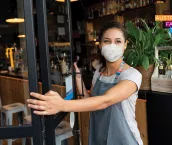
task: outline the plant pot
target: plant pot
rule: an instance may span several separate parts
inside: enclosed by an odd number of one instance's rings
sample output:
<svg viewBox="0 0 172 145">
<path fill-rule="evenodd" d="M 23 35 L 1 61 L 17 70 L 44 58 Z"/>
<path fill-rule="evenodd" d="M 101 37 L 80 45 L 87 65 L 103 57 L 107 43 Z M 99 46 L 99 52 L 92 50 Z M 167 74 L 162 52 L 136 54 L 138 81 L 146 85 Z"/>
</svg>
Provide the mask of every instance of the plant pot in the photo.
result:
<svg viewBox="0 0 172 145">
<path fill-rule="evenodd" d="M 140 89 L 141 90 L 151 90 L 151 77 L 153 73 L 154 69 L 154 65 L 153 64 L 149 66 L 148 70 L 145 70 L 144 67 L 140 66 L 135 68 L 142 74 L 142 83 Z"/>
</svg>

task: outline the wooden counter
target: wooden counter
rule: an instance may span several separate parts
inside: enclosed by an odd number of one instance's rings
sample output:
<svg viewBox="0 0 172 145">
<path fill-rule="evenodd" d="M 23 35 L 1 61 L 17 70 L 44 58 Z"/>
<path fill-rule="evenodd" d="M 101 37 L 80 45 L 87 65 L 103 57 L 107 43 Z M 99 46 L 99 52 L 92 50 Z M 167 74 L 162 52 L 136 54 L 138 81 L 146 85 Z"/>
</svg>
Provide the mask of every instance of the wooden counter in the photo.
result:
<svg viewBox="0 0 172 145">
<path fill-rule="evenodd" d="M 7 76 L 4 76 L 0 75 L 0 97 L 2 100 L 2 105 L 5 105 L 13 103 L 20 102 L 26 104 L 26 101 L 29 97 L 29 91 L 28 80 L 21 79 Z M 136 117 L 138 124 L 139 129 L 141 133 L 141 136 L 144 142 L 144 145 L 147 145 L 147 126 L 146 105 L 146 101 L 141 99 L 139 99 L 137 100 L 136 111 Z M 79 113 L 79 120 L 81 132 L 82 145 L 88 145 L 88 141 L 89 125 L 89 112 L 82 112 L 84 113 Z M 56 85 L 52 85 L 52 90 L 57 92 L 63 97 L 65 97 L 65 93 L 66 91 L 64 86 Z M 42 91 L 42 84 L 40 83 L 38 83 L 39 89 L 39 93 L 43 92 Z M 73 145 L 73 141 L 74 140 L 70 139 L 70 145 Z M 65 120 L 69 121 L 69 114 L 66 118 L 65 116 Z M 28 109 L 29 114 L 30 113 L 30 109 Z"/>
</svg>

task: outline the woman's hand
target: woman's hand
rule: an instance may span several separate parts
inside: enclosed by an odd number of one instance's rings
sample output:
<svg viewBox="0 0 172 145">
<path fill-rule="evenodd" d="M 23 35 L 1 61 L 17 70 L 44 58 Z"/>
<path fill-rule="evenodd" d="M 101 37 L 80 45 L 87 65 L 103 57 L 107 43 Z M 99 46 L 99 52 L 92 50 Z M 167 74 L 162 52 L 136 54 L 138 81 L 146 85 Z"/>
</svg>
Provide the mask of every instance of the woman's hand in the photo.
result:
<svg viewBox="0 0 172 145">
<path fill-rule="evenodd" d="M 29 99 L 27 100 L 28 104 L 28 107 L 32 108 L 33 110 L 34 108 L 34 113 L 38 115 L 52 115 L 57 113 L 63 111 L 64 106 L 63 104 L 65 100 L 61 98 L 61 97 L 58 93 L 53 91 L 49 91 L 49 92 L 44 95 L 43 95 L 36 93 L 31 93 L 30 95 L 40 100 L 33 99 Z"/>
<path fill-rule="evenodd" d="M 80 70 L 77 65 L 75 61 L 74 66 L 76 74 L 76 79 L 81 79 L 81 75 L 80 72 L 81 74 Z"/>
</svg>

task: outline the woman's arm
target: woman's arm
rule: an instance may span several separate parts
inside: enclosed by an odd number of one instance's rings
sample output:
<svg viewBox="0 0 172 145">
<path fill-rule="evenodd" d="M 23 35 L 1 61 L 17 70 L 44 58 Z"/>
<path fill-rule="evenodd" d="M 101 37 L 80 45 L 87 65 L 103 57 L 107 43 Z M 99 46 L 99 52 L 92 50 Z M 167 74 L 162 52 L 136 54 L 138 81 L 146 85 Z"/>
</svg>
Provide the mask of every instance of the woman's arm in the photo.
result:
<svg viewBox="0 0 172 145">
<path fill-rule="evenodd" d="M 77 90 L 80 95 L 85 95 L 81 97 L 87 98 L 91 96 L 90 95 L 86 89 L 84 82 L 83 83 L 81 74 L 76 74 L 76 84 Z M 76 73 L 80 73 L 80 71 L 75 61 L 74 65 Z M 82 86 L 83 88 L 83 93 L 82 90 Z"/>
<path fill-rule="evenodd" d="M 83 82 L 81 77 L 76 77 L 76 87 L 77 87 L 77 90 L 80 95 L 85 95 L 81 97 L 86 98 L 90 97 L 90 94 L 88 92 L 83 81 Z M 82 92 L 82 87 L 83 87 L 83 92 Z M 83 84 L 82 83 L 83 83 Z M 83 86 L 82 86 L 83 85 Z M 83 94 L 82 94 L 83 93 Z"/>
<path fill-rule="evenodd" d="M 126 99 L 130 96 L 137 91 L 137 87 L 135 83 L 131 81 L 125 80 L 123 81 L 122 81 L 107 91 L 103 95 L 99 96 L 92 97 L 84 99 L 76 100 L 70 100 L 64 101 L 64 109 L 63 107 L 61 111 L 68 112 L 77 112 L 92 111 L 104 109 L 112 105 L 120 102 Z"/>
<path fill-rule="evenodd" d="M 100 96 L 91 97 L 83 99 L 77 100 L 66 100 L 62 99 L 60 95 L 58 93 L 51 91 L 44 95 L 39 94 L 35 93 L 31 93 L 31 97 L 32 96 L 41 100 L 29 99 L 28 98 L 29 107 L 38 110 L 33 112 L 36 114 L 41 115 L 49 115 L 57 113 L 62 111 L 65 112 L 79 112 L 92 111 L 99 110 L 107 108 L 107 107 L 122 101 L 129 97 L 130 96 L 138 90 L 137 86 L 134 82 L 127 80 L 123 80 L 113 87 L 111 88 L 102 95 Z"/>
</svg>

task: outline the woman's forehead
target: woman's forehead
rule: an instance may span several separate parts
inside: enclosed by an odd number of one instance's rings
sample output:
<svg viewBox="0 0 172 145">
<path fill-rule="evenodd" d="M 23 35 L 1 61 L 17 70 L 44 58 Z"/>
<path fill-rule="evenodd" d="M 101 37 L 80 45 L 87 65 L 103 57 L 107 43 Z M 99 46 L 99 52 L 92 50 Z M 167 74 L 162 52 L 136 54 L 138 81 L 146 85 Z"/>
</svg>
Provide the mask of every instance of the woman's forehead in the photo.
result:
<svg viewBox="0 0 172 145">
<path fill-rule="evenodd" d="M 108 29 L 108 30 L 104 32 L 103 38 L 115 39 L 119 38 L 120 40 L 120 38 L 123 39 L 124 39 L 123 33 L 120 29 L 114 28 L 110 29 Z"/>
</svg>

